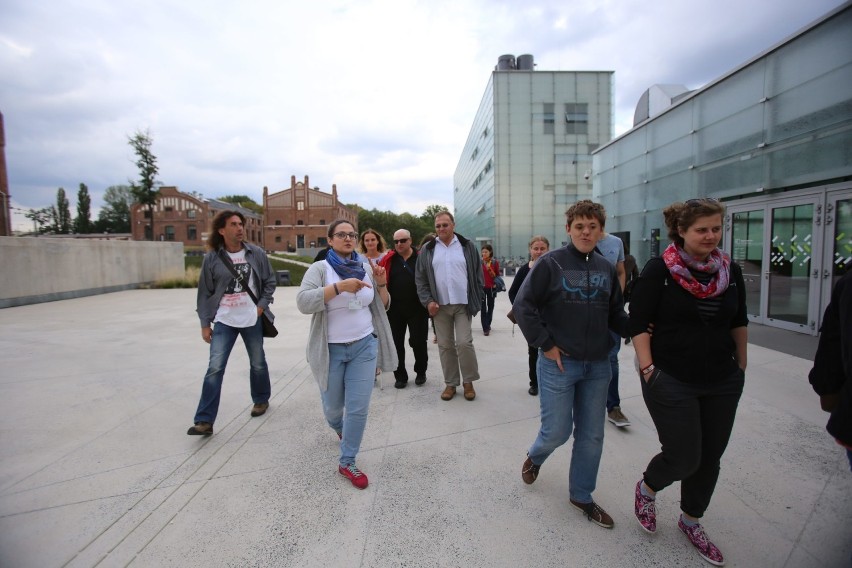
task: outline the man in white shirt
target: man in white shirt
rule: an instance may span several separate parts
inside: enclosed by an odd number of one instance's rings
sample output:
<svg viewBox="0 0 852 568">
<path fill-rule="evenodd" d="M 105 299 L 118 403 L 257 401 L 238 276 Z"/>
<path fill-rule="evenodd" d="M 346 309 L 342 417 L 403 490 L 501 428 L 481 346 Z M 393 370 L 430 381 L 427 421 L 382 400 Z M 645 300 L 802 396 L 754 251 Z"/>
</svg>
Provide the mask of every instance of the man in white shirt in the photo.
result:
<svg viewBox="0 0 852 568">
<path fill-rule="evenodd" d="M 439 356 L 446 386 L 441 396 L 442 400 L 449 401 L 454 397 L 459 383 L 463 385 L 465 399 L 472 401 L 476 395 L 472 382 L 479 379 L 478 363 L 473 343 L 471 320 L 480 310 L 484 285 L 479 253 L 474 243 L 455 232 L 454 218 L 450 212 L 442 211 L 435 216 L 436 239 L 422 248 L 416 267 L 416 282 L 418 297 L 433 319 L 438 340 Z"/>
</svg>

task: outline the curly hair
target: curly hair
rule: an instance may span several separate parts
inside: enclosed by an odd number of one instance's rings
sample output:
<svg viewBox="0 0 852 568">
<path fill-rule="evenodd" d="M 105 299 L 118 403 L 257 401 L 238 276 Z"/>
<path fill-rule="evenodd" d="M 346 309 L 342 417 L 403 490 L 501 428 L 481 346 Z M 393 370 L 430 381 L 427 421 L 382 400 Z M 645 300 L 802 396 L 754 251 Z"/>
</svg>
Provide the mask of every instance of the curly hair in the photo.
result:
<svg viewBox="0 0 852 568">
<path fill-rule="evenodd" d="M 229 210 L 225 210 L 218 213 L 214 218 L 211 225 L 211 230 L 206 243 L 209 250 L 216 251 L 224 245 L 224 238 L 219 232 L 219 230 L 224 228 L 231 217 L 238 216 L 245 227 L 245 216 L 238 211 Z"/>
<path fill-rule="evenodd" d="M 680 247 L 684 246 L 684 240 L 680 235 L 680 231 L 686 231 L 697 219 L 719 214 L 724 217 L 725 209 L 724 205 L 712 198 L 689 199 L 684 202 L 674 202 L 663 210 L 664 221 L 667 227 L 669 239 Z"/>
<path fill-rule="evenodd" d="M 574 219 L 579 217 L 596 219 L 600 224 L 602 229 L 605 225 L 606 217 L 606 211 L 603 205 L 594 202 L 590 200 L 580 200 L 570 207 L 566 212 L 567 223 L 569 226 L 573 223 Z"/>
</svg>

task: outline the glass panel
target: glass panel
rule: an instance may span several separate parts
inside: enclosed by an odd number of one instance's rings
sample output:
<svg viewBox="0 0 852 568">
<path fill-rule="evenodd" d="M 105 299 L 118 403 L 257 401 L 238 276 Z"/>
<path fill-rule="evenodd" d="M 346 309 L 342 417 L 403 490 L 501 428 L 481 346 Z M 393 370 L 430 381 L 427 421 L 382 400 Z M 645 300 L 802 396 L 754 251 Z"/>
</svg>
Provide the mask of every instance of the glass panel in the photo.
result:
<svg viewBox="0 0 852 568">
<path fill-rule="evenodd" d="M 741 266 L 745 283 L 747 306 L 749 315 L 759 316 L 762 303 L 761 285 L 763 270 L 763 245 L 764 213 L 762 209 L 750 211 L 734 213 L 732 228 L 733 241 L 732 260 Z"/>
<path fill-rule="evenodd" d="M 834 240 L 831 272 L 832 276 L 832 290 L 834 285 L 852 266 L 852 199 L 841 199 L 836 202 L 834 214 L 834 231 L 833 240 Z"/>
<path fill-rule="evenodd" d="M 808 321 L 809 290 L 812 281 L 810 277 L 811 261 L 811 247 L 814 207 L 812 203 L 785 207 L 777 207 L 772 210 L 772 215 L 768 317 L 774 319 L 805 325 Z"/>
</svg>

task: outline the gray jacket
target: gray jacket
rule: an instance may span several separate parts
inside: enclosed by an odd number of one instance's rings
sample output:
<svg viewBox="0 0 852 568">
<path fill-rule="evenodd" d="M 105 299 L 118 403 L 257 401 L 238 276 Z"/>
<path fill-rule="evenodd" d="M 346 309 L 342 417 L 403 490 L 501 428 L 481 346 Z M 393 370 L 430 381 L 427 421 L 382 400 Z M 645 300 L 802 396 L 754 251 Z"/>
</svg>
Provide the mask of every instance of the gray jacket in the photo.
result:
<svg viewBox="0 0 852 568">
<path fill-rule="evenodd" d="M 484 279 L 480 255 L 474 243 L 455 232 L 455 234 L 463 248 L 467 269 L 467 312 L 473 318 L 480 310 L 483 299 Z M 415 277 L 418 296 L 422 305 L 428 309 L 428 304 L 432 301 L 438 303 L 434 270 L 432 265 L 436 241 L 432 241 L 423 247 L 420 251 L 416 267 L 416 273 Z"/>
<path fill-rule="evenodd" d="M 328 326 L 326 306 L 324 298 L 325 275 L 328 264 L 322 260 L 312 264 L 305 273 L 297 297 L 297 307 L 302 314 L 312 314 L 312 318 L 306 350 L 306 357 L 314 377 L 322 391 L 326 391 L 328 386 L 329 351 L 328 346 Z M 369 308 L 371 313 L 374 330 L 378 338 L 378 349 L 377 366 L 384 371 L 397 370 L 398 360 L 387 316 L 379 293 L 375 293 Z M 369 262 L 365 262 L 364 267 L 375 289 L 375 282 L 372 275 L 372 267 Z"/>
<path fill-rule="evenodd" d="M 215 318 L 221 299 L 234 276 L 219 256 L 217 251 L 209 251 L 203 259 L 197 293 L 197 311 L 200 322 L 202 328 L 210 327 Z M 260 248 L 248 243 L 243 243 L 246 253 L 246 261 L 250 266 L 254 274 L 259 291 L 253 290 L 258 298 L 258 307 L 263 308 L 264 312 L 270 321 L 274 321 L 274 316 L 268 307 L 273 301 L 273 296 L 276 286 L 276 280 L 266 253 Z"/>
</svg>

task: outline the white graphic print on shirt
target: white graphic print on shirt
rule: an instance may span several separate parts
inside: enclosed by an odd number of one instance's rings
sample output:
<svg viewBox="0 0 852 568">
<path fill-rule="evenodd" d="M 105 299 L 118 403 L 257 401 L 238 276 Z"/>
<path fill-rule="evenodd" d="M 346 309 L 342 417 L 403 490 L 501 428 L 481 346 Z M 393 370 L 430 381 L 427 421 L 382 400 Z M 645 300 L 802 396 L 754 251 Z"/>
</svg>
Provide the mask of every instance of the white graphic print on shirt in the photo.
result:
<svg viewBox="0 0 852 568">
<path fill-rule="evenodd" d="M 246 291 L 245 286 L 253 284 L 254 276 L 245 258 L 245 248 L 237 253 L 227 253 L 235 269 L 241 277 L 239 281 L 235 278 L 231 279 L 220 302 L 215 321 L 223 323 L 232 327 L 243 328 L 255 325 L 257 318 L 256 306 Z M 257 287 L 252 287 L 253 292 Z"/>
</svg>

